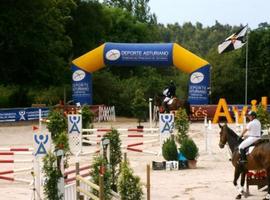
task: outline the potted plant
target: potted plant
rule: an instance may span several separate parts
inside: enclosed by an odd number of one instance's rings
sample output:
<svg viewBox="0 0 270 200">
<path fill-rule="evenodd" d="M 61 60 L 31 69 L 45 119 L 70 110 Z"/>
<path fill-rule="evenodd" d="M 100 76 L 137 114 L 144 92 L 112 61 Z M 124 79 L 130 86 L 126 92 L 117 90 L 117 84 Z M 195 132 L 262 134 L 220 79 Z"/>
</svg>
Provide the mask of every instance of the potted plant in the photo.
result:
<svg viewBox="0 0 270 200">
<path fill-rule="evenodd" d="M 199 155 L 199 150 L 197 146 L 193 140 L 193 139 L 187 137 L 182 140 L 181 145 L 179 149 L 182 154 L 187 158 L 188 162 L 188 167 L 191 168 L 196 168 L 196 166 L 197 160 L 196 160 Z"/>
<path fill-rule="evenodd" d="M 132 111 L 133 115 L 138 119 L 139 126 L 138 124 L 137 128 L 142 129 L 143 127 L 142 125 L 141 127 L 141 122 L 146 118 L 146 114 L 148 106 L 147 102 L 144 97 L 143 91 L 141 89 L 137 89 L 135 93 L 135 97 L 132 102 Z"/>
<path fill-rule="evenodd" d="M 174 137 L 169 137 L 171 138 L 166 139 L 163 144 L 162 147 L 162 154 L 164 158 L 167 162 L 166 163 L 166 167 L 164 167 L 168 170 L 174 169 L 178 169 L 178 154 L 177 147 L 175 142 Z"/>
</svg>

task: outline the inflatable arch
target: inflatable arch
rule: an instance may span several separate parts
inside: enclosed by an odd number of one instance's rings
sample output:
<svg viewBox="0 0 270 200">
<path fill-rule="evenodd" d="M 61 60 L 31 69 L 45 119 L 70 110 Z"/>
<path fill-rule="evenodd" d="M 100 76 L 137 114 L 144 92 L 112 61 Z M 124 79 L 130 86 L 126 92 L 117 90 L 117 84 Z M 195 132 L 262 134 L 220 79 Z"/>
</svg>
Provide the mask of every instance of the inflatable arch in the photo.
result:
<svg viewBox="0 0 270 200">
<path fill-rule="evenodd" d="M 208 62 L 192 53 L 175 43 L 162 43 L 158 44 L 140 43 L 106 43 L 72 61 L 73 77 L 73 96 L 74 102 L 87 103 L 92 103 L 92 90 L 91 73 L 92 73 L 107 66 L 155 66 L 168 66 L 166 67 L 174 66 L 182 71 L 190 74 L 206 66 L 210 66 Z M 90 85 L 86 86 L 89 81 Z"/>
</svg>

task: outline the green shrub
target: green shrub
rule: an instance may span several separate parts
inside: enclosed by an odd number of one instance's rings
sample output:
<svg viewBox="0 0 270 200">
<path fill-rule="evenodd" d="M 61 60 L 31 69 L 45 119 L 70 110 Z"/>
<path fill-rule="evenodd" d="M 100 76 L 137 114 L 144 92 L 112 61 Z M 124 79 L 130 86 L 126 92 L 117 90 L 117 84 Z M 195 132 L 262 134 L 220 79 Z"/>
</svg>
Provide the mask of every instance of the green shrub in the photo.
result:
<svg viewBox="0 0 270 200">
<path fill-rule="evenodd" d="M 143 196 L 142 185 L 140 182 L 140 178 L 139 177 L 134 175 L 133 170 L 129 167 L 127 162 L 123 162 L 121 165 L 121 170 L 120 175 L 118 181 L 118 190 L 121 197 L 121 200 L 141 200 Z"/>
<path fill-rule="evenodd" d="M 121 143 L 120 136 L 119 132 L 115 129 L 111 129 L 113 130 L 111 132 L 107 132 L 104 136 L 104 138 L 106 138 L 110 140 L 110 163 L 111 169 L 112 175 L 111 173 L 112 179 L 112 184 L 111 188 L 115 191 L 117 190 L 117 181 L 119 174 L 119 164 L 121 163 L 122 159 Z"/>
<path fill-rule="evenodd" d="M 261 122 L 262 130 L 267 129 L 269 129 L 270 127 L 270 116 L 267 110 L 265 110 L 263 106 L 260 104 L 262 103 L 260 103 L 257 108 L 257 119 Z"/>
<path fill-rule="evenodd" d="M 90 128 L 90 127 L 94 120 L 95 115 L 94 114 L 90 109 L 89 106 L 85 105 L 83 105 L 82 110 L 82 128 Z"/>
<path fill-rule="evenodd" d="M 60 200 L 64 199 L 58 194 L 58 182 L 62 175 L 60 170 L 57 167 L 57 163 L 56 165 L 57 158 L 53 153 L 49 152 L 43 159 L 43 163 L 44 163 L 43 167 L 43 171 L 46 178 L 45 180 L 44 189 L 44 194 L 47 200 Z"/>
<path fill-rule="evenodd" d="M 95 157 L 94 156 L 93 162 L 91 166 L 90 175 L 92 178 L 95 184 L 99 185 L 99 180 L 100 168 L 103 167 L 104 167 L 105 171 L 103 175 L 104 181 L 104 192 L 105 200 L 107 200 L 111 199 L 111 193 L 110 195 L 111 185 L 111 172 L 109 167 L 108 169 L 108 164 L 105 158 L 102 158 L 104 157 L 99 155 Z M 91 192 L 96 195 L 98 196 L 98 192 L 97 191 L 93 189 Z"/>
<path fill-rule="evenodd" d="M 56 140 L 58 135 L 65 131 L 66 133 L 67 131 L 67 120 L 61 112 L 57 111 L 50 110 L 52 111 L 49 112 L 48 119 L 50 121 L 47 125 L 48 130 L 51 132 L 51 136 L 54 143 L 55 144 L 56 144 Z"/>
<path fill-rule="evenodd" d="M 179 108 L 176 113 L 175 116 L 175 127 L 177 130 L 176 140 L 180 145 L 182 141 L 182 140 L 188 137 L 189 122 L 188 117 L 186 113 L 185 109 Z"/>
<path fill-rule="evenodd" d="M 177 147 L 173 137 L 169 137 L 171 138 L 166 139 L 163 144 L 162 147 L 162 154 L 165 160 L 169 161 L 178 160 L 178 156 Z"/>
<path fill-rule="evenodd" d="M 197 146 L 194 141 L 190 138 L 184 138 L 181 143 L 180 149 L 179 149 L 181 153 L 183 153 L 184 156 L 189 160 L 195 160 L 199 155 L 199 150 Z"/>
</svg>

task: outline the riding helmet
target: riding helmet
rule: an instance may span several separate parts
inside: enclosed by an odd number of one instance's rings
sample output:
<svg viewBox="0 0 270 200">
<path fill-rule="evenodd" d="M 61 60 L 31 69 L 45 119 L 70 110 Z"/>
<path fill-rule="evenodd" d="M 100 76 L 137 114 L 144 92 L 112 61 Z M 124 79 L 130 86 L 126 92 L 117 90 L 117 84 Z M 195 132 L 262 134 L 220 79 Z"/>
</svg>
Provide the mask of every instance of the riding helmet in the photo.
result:
<svg viewBox="0 0 270 200">
<path fill-rule="evenodd" d="M 255 117 L 257 117 L 257 115 L 255 111 L 250 111 L 249 110 L 248 115 Z"/>
</svg>

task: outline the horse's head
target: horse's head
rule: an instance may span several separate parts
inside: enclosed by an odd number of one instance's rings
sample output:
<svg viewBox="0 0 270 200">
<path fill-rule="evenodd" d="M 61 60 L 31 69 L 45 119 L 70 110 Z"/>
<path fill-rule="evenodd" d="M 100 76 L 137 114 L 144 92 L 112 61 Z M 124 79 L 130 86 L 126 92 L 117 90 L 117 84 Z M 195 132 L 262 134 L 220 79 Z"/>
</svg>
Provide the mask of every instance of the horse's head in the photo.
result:
<svg viewBox="0 0 270 200">
<path fill-rule="evenodd" d="M 220 148 L 224 148 L 224 147 L 227 142 L 227 130 L 228 132 L 227 128 L 227 124 L 225 124 L 222 126 L 219 122 L 219 126 L 221 130 L 220 131 L 220 135 L 219 146 Z"/>
</svg>

